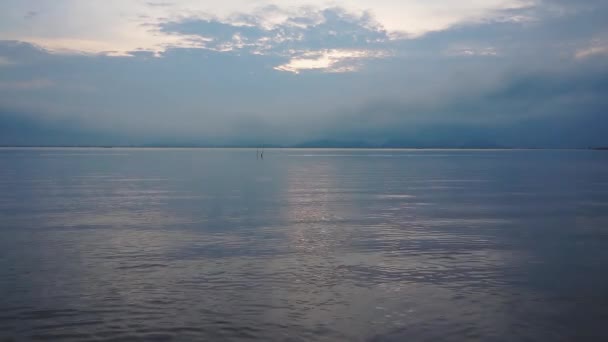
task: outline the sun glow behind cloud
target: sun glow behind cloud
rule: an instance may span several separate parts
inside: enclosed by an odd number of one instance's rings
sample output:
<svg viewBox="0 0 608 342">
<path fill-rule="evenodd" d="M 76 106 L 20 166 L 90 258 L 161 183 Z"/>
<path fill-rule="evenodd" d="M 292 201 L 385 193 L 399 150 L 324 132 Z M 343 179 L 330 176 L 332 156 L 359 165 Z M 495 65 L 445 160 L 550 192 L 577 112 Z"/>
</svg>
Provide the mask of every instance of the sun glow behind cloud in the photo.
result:
<svg viewBox="0 0 608 342">
<path fill-rule="evenodd" d="M 306 70 L 319 70 L 332 73 L 357 71 L 365 59 L 388 57 L 387 48 L 383 45 L 390 42 L 390 38 L 385 29 L 367 13 L 356 14 L 337 8 L 323 10 L 315 9 L 302 9 L 287 11 L 274 7 L 267 10 L 264 14 L 236 17 L 229 20 L 225 20 L 190 17 L 179 20 L 161 23 L 161 31 L 173 34 L 183 34 L 201 38 L 200 48 L 218 52 L 269 56 L 274 58 L 287 59 L 287 62 L 275 66 L 273 70 L 297 73 Z M 265 19 L 268 12 L 273 19 L 271 23 Z"/>
<path fill-rule="evenodd" d="M 568 2 L 564 0 L 540 0 L 528 8 L 523 1 L 418 1 L 358 0 L 327 3 L 315 0 L 290 2 L 279 6 L 267 1 L 226 0 L 221 2 L 146 0 L 2 0 L 0 8 L 0 142 L 78 143 L 100 139 L 124 138 L 123 143 L 172 141 L 246 144 L 264 139 L 267 143 L 286 144 L 328 139 L 371 142 L 391 145 L 440 144 L 514 143 L 519 146 L 541 146 L 537 141 L 542 132 L 563 132 L 543 136 L 549 146 L 584 146 L 605 145 L 606 111 L 606 1 Z M 48 138 L 35 132 L 47 131 L 46 126 L 61 134 Z"/>
<path fill-rule="evenodd" d="M 207 1 L 177 0 L 169 2 L 134 0 L 111 0 L 103 1 L 75 0 L 6 0 L 0 6 L 0 17 L 5 24 L 0 23 L 1 39 L 18 40 L 36 44 L 52 52 L 65 53 L 101 54 L 109 56 L 129 56 L 135 51 L 150 51 L 159 56 L 169 48 L 204 48 L 222 52 L 249 49 L 248 54 L 268 54 L 275 46 L 298 39 L 298 35 L 278 34 L 259 38 L 255 41 L 245 39 L 238 35 L 214 45 L 219 39 L 211 34 L 205 36 L 166 31 L 162 29 L 163 23 L 188 19 L 210 20 L 234 26 L 248 27 L 268 31 L 287 27 L 304 29 L 323 23 L 323 10 L 340 7 L 355 17 L 369 17 L 368 21 L 385 30 L 387 37 L 403 39 L 419 36 L 431 31 L 441 30 L 459 23 L 488 19 L 496 16 L 497 11 L 530 6 L 534 0 L 507 0 L 463 1 L 442 0 L 430 4 L 426 1 L 361 0 L 330 2 L 318 0 L 292 0 L 288 7 L 268 1 L 227 0 L 220 3 Z M 277 67 L 276 70 L 298 70 L 327 68 L 331 70 L 355 70 L 355 66 L 335 68 L 337 61 L 344 58 L 361 60 L 372 55 L 376 58 L 381 57 L 370 49 L 354 46 L 347 48 L 358 52 L 345 52 L 344 47 L 337 46 L 307 47 L 311 52 L 324 50 L 331 51 L 320 57 L 301 56 L 300 51 L 295 55 L 286 55 L 291 59 L 289 63 Z"/>
<path fill-rule="evenodd" d="M 380 58 L 388 56 L 388 53 L 379 51 L 353 50 L 323 50 L 319 51 L 307 51 L 291 59 L 288 63 L 275 67 L 275 70 L 291 72 L 297 74 L 305 70 L 321 70 L 330 73 L 339 73 L 356 71 L 359 66 L 358 62 L 362 60 L 374 58 Z"/>
</svg>

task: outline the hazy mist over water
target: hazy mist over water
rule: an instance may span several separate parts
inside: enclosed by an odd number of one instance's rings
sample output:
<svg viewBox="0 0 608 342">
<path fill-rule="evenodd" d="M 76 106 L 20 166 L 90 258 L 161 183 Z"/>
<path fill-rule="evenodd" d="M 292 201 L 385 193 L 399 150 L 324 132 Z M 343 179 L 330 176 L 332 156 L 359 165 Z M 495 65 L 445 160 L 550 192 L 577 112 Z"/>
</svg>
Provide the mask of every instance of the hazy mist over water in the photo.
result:
<svg viewBox="0 0 608 342">
<path fill-rule="evenodd" d="M 125 340 L 428 341 L 555 341 L 608 339 L 608 160 L 608 153 L 601 151 L 360 150 L 266 149 L 263 160 L 256 158 L 255 149 L 0 149 L 0 340 L 118 341 Z"/>
</svg>

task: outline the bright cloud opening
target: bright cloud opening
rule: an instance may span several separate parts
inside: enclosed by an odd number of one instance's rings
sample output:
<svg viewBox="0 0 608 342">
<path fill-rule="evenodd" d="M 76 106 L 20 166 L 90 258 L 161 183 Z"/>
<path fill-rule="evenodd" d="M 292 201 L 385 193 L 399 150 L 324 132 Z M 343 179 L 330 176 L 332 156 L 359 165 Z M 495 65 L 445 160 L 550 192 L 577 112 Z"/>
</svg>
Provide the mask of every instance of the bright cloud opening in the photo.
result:
<svg viewBox="0 0 608 342">
<path fill-rule="evenodd" d="M 293 58 L 287 63 L 273 68 L 276 70 L 290 72 L 297 74 L 305 70 L 320 70 L 331 73 L 339 73 L 356 71 L 359 67 L 358 62 L 365 59 L 386 57 L 388 54 L 384 52 L 359 50 L 323 50 L 319 51 L 308 51 Z"/>
<path fill-rule="evenodd" d="M 160 53 L 171 47 L 196 47 L 200 46 L 188 36 L 171 34 L 158 29 L 159 23 L 169 20 L 178 20 L 188 17 L 204 18 L 255 26 L 266 30 L 282 25 L 295 15 L 307 20 L 290 24 L 303 26 L 320 22 L 319 11 L 338 7 L 358 15 L 371 15 L 378 24 L 385 28 L 391 37 L 408 37 L 419 36 L 432 31 L 442 30 L 459 23 L 482 20 L 499 16 L 498 11 L 532 6 L 536 0 L 494 0 L 459 2 L 443 0 L 430 3 L 426 1 L 360 0 L 329 2 L 322 0 L 293 0 L 288 7 L 267 1 L 226 0 L 220 3 L 207 1 L 177 0 L 166 2 L 127 0 L 86 1 L 81 0 L 7 0 L 0 3 L 0 39 L 17 40 L 34 43 L 52 51 L 90 53 L 120 56 L 128 55 L 132 51 L 142 50 Z"/>
</svg>

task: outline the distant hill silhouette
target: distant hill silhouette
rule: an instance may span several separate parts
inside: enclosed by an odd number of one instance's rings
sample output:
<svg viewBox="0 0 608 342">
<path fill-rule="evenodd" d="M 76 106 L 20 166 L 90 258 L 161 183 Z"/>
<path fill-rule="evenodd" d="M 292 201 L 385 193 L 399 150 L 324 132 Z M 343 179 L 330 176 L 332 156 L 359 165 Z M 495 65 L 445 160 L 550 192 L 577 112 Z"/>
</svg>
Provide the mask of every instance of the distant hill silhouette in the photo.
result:
<svg viewBox="0 0 608 342">
<path fill-rule="evenodd" d="M 389 140 L 379 143 L 368 142 L 364 141 L 342 140 L 323 139 L 321 140 L 316 140 L 294 145 L 288 147 L 303 148 L 450 148 L 473 149 L 479 149 L 508 148 L 510 147 L 484 142 L 452 143 L 422 143 L 410 141 Z"/>
</svg>

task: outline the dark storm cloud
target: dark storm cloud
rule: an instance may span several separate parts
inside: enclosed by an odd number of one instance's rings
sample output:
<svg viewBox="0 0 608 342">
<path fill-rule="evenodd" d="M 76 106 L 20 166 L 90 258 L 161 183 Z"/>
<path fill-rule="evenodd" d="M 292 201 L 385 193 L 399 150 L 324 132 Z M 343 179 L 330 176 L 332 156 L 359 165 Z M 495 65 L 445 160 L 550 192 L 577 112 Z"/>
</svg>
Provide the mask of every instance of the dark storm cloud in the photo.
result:
<svg viewBox="0 0 608 342">
<path fill-rule="evenodd" d="M 490 146 L 517 147 L 586 147 L 607 144 L 605 133 L 608 129 L 608 100 L 605 95 L 608 91 L 608 71 L 603 64 L 582 66 L 556 74 L 552 73 L 529 74 L 505 78 L 498 87 L 466 95 L 446 96 L 432 105 L 427 102 L 414 104 L 410 102 L 378 101 L 335 117 L 333 124 L 326 126 L 322 136 L 329 136 L 339 140 L 348 141 L 354 138 L 364 141 L 371 141 L 382 146 L 467 146 L 471 147 Z"/>
<path fill-rule="evenodd" d="M 129 138 L 120 136 L 109 132 L 99 132 L 93 129 L 89 130 L 78 124 L 72 120 L 46 120 L 37 116 L 29 115 L 32 113 L 23 113 L 14 111 L 4 108 L 0 108 L 0 146 L 56 146 L 93 145 L 97 146 L 115 144 L 129 144 Z"/>
</svg>

